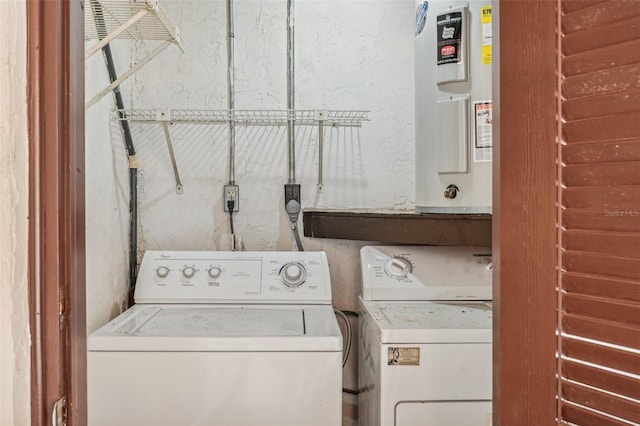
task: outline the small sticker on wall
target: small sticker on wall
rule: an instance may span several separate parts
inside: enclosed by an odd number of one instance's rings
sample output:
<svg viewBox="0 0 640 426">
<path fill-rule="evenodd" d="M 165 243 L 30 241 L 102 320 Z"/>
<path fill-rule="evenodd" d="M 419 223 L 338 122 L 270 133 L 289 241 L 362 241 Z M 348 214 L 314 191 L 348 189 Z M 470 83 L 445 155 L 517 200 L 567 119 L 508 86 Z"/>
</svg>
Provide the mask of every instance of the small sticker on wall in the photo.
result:
<svg viewBox="0 0 640 426">
<path fill-rule="evenodd" d="M 388 347 L 388 365 L 419 365 L 420 357 L 420 347 Z"/>
<path fill-rule="evenodd" d="M 428 3 L 429 2 L 425 1 L 419 5 L 416 11 L 416 17 L 415 26 L 416 24 L 415 34 L 416 36 L 420 35 L 423 31 L 425 27 L 428 8 Z"/>
<path fill-rule="evenodd" d="M 492 64 L 492 6 L 482 6 L 481 9 L 481 17 L 482 39 L 482 64 Z"/>
<path fill-rule="evenodd" d="M 474 129 L 475 133 L 474 156 L 474 162 L 488 162 L 492 161 L 492 102 L 489 101 L 474 102 L 474 118 L 475 124 Z"/>
</svg>

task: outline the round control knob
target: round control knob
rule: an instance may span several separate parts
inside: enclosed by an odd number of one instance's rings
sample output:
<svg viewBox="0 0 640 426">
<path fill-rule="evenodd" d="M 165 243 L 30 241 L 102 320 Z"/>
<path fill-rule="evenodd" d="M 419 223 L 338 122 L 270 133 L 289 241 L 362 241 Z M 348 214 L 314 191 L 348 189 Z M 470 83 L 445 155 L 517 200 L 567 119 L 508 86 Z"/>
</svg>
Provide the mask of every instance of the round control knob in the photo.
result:
<svg viewBox="0 0 640 426">
<path fill-rule="evenodd" d="M 301 285 L 304 281 L 306 277 L 306 271 L 305 267 L 301 264 L 297 262 L 291 262 L 286 264 L 281 268 L 280 275 L 282 283 L 289 287 L 297 287 Z"/>
<path fill-rule="evenodd" d="M 413 266 L 409 260 L 401 256 L 397 256 L 386 262 L 385 269 L 388 274 L 394 277 L 400 278 L 404 278 L 413 271 Z"/>
<path fill-rule="evenodd" d="M 170 273 L 170 269 L 168 267 L 164 266 L 161 266 L 156 269 L 156 273 L 158 277 L 162 278 L 166 278 L 169 274 Z"/>
<path fill-rule="evenodd" d="M 219 267 L 211 267 L 208 271 L 208 275 L 212 278 L 217 278 L 221 275 L 222 271 Z"/>
<path fill-rule="evenodd" d="M 185 267 L 182 271 L 183 276 L 186 278 L 192 278 L 195 274 L 196 271 L 195 268 L 191 267 Z"/>
</svg>

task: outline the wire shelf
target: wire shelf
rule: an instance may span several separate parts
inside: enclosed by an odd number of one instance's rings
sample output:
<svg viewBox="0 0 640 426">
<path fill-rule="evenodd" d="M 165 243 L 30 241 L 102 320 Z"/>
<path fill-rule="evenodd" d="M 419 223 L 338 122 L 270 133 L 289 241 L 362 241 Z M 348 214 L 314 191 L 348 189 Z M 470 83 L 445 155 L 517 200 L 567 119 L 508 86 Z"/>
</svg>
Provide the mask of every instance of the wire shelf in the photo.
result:
<svg viewBox="0 0 640 426">
<path fill-rule="evenodd" d="M 129 1 L 117 0 L 85 0 L 85 38 L 101 40 L 118 31 L 118 38 L 125 38 L 137 40 L 170 40 L 177 44 L 181 43 L 178 27 L 173 24 L 165 11 L 159 4 L 157 0 L 133 0 Z"/>
<path fill-rule="evenodd" d="M 167 14 L 160 6 L 157 0 L 85 0 L 85 38 L 99 40 L 85 51 L 85 61 L 116 38 L 132 39 L 140 41 L 147 40 L 158 42 L 156 47 L 144 57 L 140 59 L 114 81 L 88 101 L 86 105 L 87 109 L 127 79 L 171 44 L 175 44 L 182 50 L 180 43 L 180 36 L 178 27 L 172 24 Z"/>
<path fill-rule="evenodd" d="M 174 123 L 209 124 L 222 124 L 230 122 L 240 125 L 285 125 L 292 119 L 296 125 L 317 125 L 321 123 L 331 126 L 355 126 L 360 127 L 362 122 L 369 121 L 367 110 L 187 110 L 165 109 L 128 109 L 128 110 L 115 110 L 115 119 L 120 120 L 127 120 L 135 122 L 159 122 L 166 121 Z"/>
</svg>

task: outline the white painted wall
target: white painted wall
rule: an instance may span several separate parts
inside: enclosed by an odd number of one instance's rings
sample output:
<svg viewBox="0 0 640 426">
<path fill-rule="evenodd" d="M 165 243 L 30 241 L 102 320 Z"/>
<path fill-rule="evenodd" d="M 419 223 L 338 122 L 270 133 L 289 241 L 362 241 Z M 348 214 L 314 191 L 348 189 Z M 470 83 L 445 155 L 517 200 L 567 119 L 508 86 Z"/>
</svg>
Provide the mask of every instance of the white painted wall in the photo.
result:
<svg viewBox="0 0 640 426">
<path fill-rule="evenodd" d="M 129 213 L 128 163 L 121 130 L 117 122 L 111 119 L 115 104 L 113 95 L 108 94 L 85 113 L 86 199 L 86 225 L 87 315 L 87 329 L 89 333 L 110 320 L 126 308 L 128 283 L 128 251 Z M 110 84 L 103 55 L 99 52 L 86 61 L 85 72 L 85 94 L 87 101 Z M 130 65 L 130 51 L 128 42 L 119 40 L 112 43 L 112 51 L 118 72 L 123 73 Z M 123 83 L 122 91 L 127 98 L 127 85 Z M 87 46 L 92 45 L 96 40 L 87 41 Z"/>
<path fill-rule="evenodd" d="M 0 176 L 0 411 L 0 425 L 25 426 L 30 425 L 30 338 L 28 322 L 27 242 L 28 224 L 28 150 L 26 75 L 26 1 L 0 1 L 0 112 Z"/>
<path fill-rule="evenodd" d="M 317 190 L 317 128 L 298 128 L 296 147 L 296 180 L 302 184 L 302 208 L 412 209 L 414 205 L 414 96 L 413 57 L 414 5 L 413 0 L 349 1 L 297 0 L 296 5 L 296 107 L 303 109 L 369 109 L 371 121 L 358 128 L 325 129 L 324 190 Z M 222 187 L 228 180 L 228 147 L 226 126 L 172 125 L 171 132 L 184 192 L 176 195 L 174 178 L 162 128 L 158 125 L 132 125 L 140 166 L 140 254 L 147 249 L 230 249 L 228 215 L 223 212 Z M 161 1 L 181 29 L 185 54 L 172 45 L 130 79 L 128 102 L 136 108 L 227 109 L 225 1 L 165 0 Z M 87 114 L 87 209 L 88 331 L 113 316 L 121 305 L 126 279 L 126 218 L 126 175 L 118 168 L 126 165 L 117 131 L 107 121 L 107 110 L 113 105 L 111 99 L 93 107 Z M 288 180 L 286 127 L 237 127 L 236 181 L 240 186 L 240 211 L 234 218 L 236 233 L 242 235 L 247 250 L 290 250 L 296 248 L 283 203 L 283 186 Z M 286 1 L 236 0 L 236 109 L 286 109 Z M 359 249 L 365 242 L 303 238 L 306 250 L 326 250 L 331 264 L 335 305 L 341 309 L 357 310 L 357 296 L 360 292 Z M 87 66 L 87 97 L 95 92 L 90 88 L 104 66 L 102 62 Z M 136 43 L 132 58 L 138 58 L 155 47 L 154 43 Z M 344 383 L 355 389 L 353 368 Z M 109 137 L 114 148 L 107 147 Z"/>
</svg>

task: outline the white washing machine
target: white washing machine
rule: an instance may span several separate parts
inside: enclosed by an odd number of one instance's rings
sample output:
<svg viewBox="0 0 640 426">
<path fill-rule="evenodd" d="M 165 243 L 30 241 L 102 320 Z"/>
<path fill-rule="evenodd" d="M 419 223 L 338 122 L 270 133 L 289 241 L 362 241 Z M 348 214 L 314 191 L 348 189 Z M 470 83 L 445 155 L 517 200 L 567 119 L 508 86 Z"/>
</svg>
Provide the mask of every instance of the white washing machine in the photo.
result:
<svg viewBox="0 0 640 426">
<path fill-rule="evenodd" d="M 331 303 L 331 286 L 327 258 L 323 252 L 169 252 L 147 251 L 142 261 L 136 285 L 134 306 L 89 336 L 88 341 L 88 417 L 90 426 L 181 426 L 210 425 L 267 426 L 340 425 L 342 401 L 342 337 Z"/>
<path fill-rule="evenodd" d="M 360 426 L 491 426 L 492 398 L 492 281 L 490 249 L 470 247 L 400 246 L 368 246 L 361 249 L 362 289 L 360 300 L 359 379 L 358 418 Z"/>
</svg>

